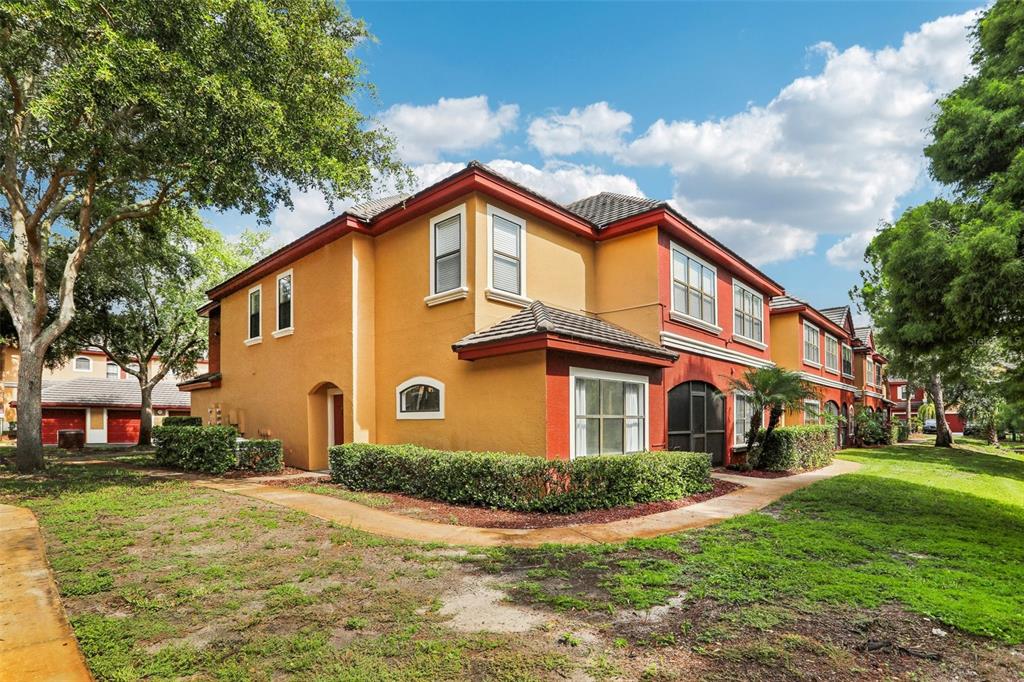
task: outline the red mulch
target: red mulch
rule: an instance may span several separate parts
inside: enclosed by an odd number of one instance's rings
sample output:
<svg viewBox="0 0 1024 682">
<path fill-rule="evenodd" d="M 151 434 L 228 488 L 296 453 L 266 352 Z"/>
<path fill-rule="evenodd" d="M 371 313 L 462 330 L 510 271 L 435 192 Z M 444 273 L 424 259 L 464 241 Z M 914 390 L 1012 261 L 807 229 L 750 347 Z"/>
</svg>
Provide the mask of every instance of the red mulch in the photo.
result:
<svg viewBox="0 0 1024 682">
<path fill-rule="evenodd" d="M 724 472 L 732 475 L 745 476 L 753 478 L 758 478 L 769 479 L 782 478 L 804 472 L 799 470 L 787 471 L 776 471 L 754 470 L 745 471 L 739 470 L 728 470 L 721 470 Z"/>
<path fill-rule="evenodd" d="M 392 493 L 374 493 L 388 498 L 392 501 L 385 509 L 390 512 L 416 517 L 420 519 L 456 525 L 490 528 L 524 529 L 557 527 L 584 524 L 602 523 L 654 514 L 684 507 L 732 492 L 744 486 L 715 479 L 712 491 L 677 500 L 646 503 L 625 507 L 592 510 L 570 514 L 560 514 L 536 512 L 520 512 L 450 504 Z"/>
<path fill-rule="evenodd" d="M 259 472 L 248 470 L 230 470 L 220 475 L 223 478 L 235 479 L 258 478 L 273 476 L 282 476 L 294 474 L 310 474 L 306 470 L 285 466 L 280 472 Z M 295 481 L 288 481 L 292 485 Z"/>
</svg>

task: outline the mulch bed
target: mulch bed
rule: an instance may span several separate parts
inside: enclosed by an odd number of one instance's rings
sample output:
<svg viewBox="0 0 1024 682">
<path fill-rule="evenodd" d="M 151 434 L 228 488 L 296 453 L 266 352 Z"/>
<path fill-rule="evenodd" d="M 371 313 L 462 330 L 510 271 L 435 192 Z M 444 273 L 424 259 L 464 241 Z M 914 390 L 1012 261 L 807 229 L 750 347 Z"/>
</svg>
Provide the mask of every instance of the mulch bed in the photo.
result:
<svg viewBox="0 0 1024 682">
<path fill-rule="evenodd" d="M 261 478 L 273 476 L 284 476 L 298 474 L 303 474 L 310 475 L 309 471 L 292 467 L 286 466 L 281 471 L 275 472 L 258 472 L 250 470 L 230 470 L 220 475 L 221 478 L 237 479 L 256 478 Z M 293 484 L 295 481 L 287 481 L 288 484 Z M 316 479 L 314 475 L 310 477 Z"/>
<path fill-rule="evenodd" d="M 520 512 L 458 505 L 422 499 L 394 493 L 372 493 L 391 500 L 382 510 L 425 520 L 456 525 L 490 528 L 519 529 L 545 528 L 602 523 L 649 515 L 681 508 L 732 492 L 744 486 L 715 479 L 712 491 L 676 500 L 646 503 L 625 507 L 592 510 L 570 514 L 559 514 L 536 512 Z M 328 482 L 321 485 L 335 485 Z"/>
<path fill-rule="evenodd" d="M 805 472 L 800 470 L 782 471 L 751 470 L 747 471 L 727 469 L 721 469 L 720 471 L 727 474 L 757 478 L 770 479 L 783 478 Z"/>
</svg>

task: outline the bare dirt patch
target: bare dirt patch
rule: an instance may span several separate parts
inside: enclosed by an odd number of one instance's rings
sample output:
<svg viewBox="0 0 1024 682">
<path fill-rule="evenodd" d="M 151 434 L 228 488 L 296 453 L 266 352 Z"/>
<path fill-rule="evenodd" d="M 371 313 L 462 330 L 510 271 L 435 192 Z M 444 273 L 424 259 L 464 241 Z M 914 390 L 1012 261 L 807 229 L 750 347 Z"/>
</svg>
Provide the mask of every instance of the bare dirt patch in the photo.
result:
<svg viewBox="0 0 1024 682">
<path fill-rule="evenodd" d="M 525 632 L 538 627 L 546 621 L 545 613 L 506 602 L 506 593 L 483 580 L 466 576 L 455 590 L 441 597 L 442 605 L 438 614 L 449 619 L 447 625 L 456 630 L 464 632 L 489 632 L 512 633 Z"/>
<path fill-rule="evenodd" d="M 559 527 L 586 524 L 597 524 L 660 513 L 688 506 L 730 493 L 741 488 L 738 484 L 714 479 L 712 491 L 676 500 L 645 503 L 632 506 L 592 510 L 571 514 L 558 514 L 534 512 L 519 512 L 451 504 L 393 493 L 371 493 L 385 502 L 379 508 L 389 512 L 435 522 L 474 527 L 522 529 Z M 320 482 L 325 487 L 338 488 L 337 484 Z"/>
</svg>

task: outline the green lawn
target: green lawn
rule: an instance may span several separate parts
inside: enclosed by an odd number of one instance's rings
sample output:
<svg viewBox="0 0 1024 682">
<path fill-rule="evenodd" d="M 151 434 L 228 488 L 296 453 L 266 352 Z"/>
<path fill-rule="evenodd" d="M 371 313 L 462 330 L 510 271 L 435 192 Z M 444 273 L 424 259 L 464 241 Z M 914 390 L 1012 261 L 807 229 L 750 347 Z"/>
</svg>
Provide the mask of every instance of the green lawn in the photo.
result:
<svg viewBox="0 0 1024 682">
<path fill-rule="evenodd" d="M 184 482 L 148 479 L 135 472 L 110 466 L 55 465 L 45 477 L 27 478 L 0 473 L 0 502 L 27 505 L 40 519 L 62 596 L 92 670 L 101 680 L 178 679 L 434 680 L 439 679 L 824 679 L 1020 679 L 1024 665 L 1024 456 L 973 444 L 949 451 L 917 446 L 845 451 L 842 456 L 865 463 L 862 471 L 803 489 L 767 509 L 707 529 L 616 546 L 453 552 L 446 548 L 380 539 L 251 499 L 193 487 Z M 506 589 L 511 600 L 539 618 L 533 629 L 522 633 L 455 630 L 441 608 L 451 599 L 482 583 Z M 499 605 L 479 605 L 481 614 Z"/>
</svg>

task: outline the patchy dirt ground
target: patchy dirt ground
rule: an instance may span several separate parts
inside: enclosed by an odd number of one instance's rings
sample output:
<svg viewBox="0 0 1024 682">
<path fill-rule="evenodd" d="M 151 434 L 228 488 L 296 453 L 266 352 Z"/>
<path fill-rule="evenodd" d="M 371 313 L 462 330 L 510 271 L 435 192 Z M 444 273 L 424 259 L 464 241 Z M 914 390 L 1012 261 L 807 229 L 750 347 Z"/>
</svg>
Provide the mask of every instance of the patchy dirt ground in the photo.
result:
<svg viewBox="0 0 1024 682">
<path fill-rule="evenodd" d="M 681 508 L 738 490 L 742 486 L 725 481 L 713 480 L 713 491 L 675 500 L 638 504 L 633 506 L 591 510 L 572 514 L 554 514 L 511 511 L 451 504 L 393 493 L 359 493 L 350 491 L 336 484 L 321 481 L 311 486 L 304 483 L 299 486 L 302 490 L 340 497 L 398 514 L 435 522 L 467 526 L 493 528 L 544 528 L 601 523 L 643 516 Z"/>
</svg>

